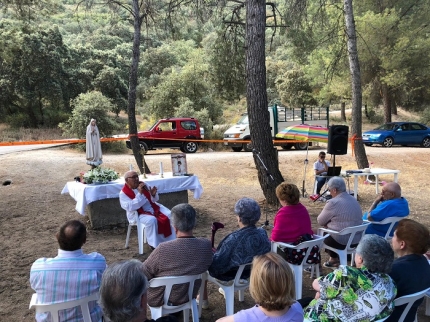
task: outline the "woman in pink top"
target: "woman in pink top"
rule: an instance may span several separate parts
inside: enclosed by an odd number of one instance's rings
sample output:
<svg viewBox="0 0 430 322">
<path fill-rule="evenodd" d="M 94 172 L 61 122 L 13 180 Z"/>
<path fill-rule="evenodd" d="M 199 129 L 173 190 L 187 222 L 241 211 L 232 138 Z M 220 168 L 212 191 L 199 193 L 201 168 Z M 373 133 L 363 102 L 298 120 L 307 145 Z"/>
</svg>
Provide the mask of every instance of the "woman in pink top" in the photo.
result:
<svg viewBox="0 0 430 322">
<path fill-rule="evenodd" d="M 283 182 L 277 186 L 276 191 L 277 198 L 282 206 L 277 213 L 274 220 L 274 227 L 271 234 L 271 240 L 276 242 L 293 243 L 301 236 L 306 234 L 313 235 L 310 216 L 305 206 L 304 206 L 299 202 L 300 196 L 300 192 L 296 185 Z"/>
</svg>

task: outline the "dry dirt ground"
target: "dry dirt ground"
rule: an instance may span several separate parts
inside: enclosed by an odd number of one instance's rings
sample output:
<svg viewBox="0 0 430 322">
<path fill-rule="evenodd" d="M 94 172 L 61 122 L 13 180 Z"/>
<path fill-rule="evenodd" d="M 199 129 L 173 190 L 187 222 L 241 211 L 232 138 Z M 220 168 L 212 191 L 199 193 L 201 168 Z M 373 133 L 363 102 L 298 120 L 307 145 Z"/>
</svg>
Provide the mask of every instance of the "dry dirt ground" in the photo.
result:
<svg viewBox="0 0 430 322">
<path fill-rule="evenodd" d="M 55 234 L 62 223 L 71 219 L 87 220 L 75 211 L 75 201 L 68 195 L 59 194 L 66 183 L 82 172 L 88 170 L 83 153 L 65 147 L 7 154 L 1 156 L 0 183 L 8 179 L 13 180 L 10 186 L 0 186 L 0 221 L 1 225 L 0 270 L 0 321 L 34 321 L 34 311 L 27 309 L 32 292 L 29 283 L 29 271 L 32 263 L 39 257 L 55 257 L 57 252 Z M 187 156 L 189 172 L 197 174 L 205 190 L 200 200 L 195 200 L 189 192 L 189 202 L 198 210 L 198 223 L 194 235 L 210 238 L 212 221 L 219 221 L 225 223 L 225 229 L 219 230 L 216 236 L 216 244 L 226 235 L 237 228 L 233 208 L 236 201 L 245 195 L 262 202 L 264 198 L 259 185 L 253 159 L 251 153 L 213 152 L 201 152 Z M 400 181 L 404 196 L 410 201 L 411 217 L 429 226 L 428 207 L 428 198 L 430 194 L 428 169 L 429 151 L 421 148 L 396 148 L 386 149 L 374 147 L 366 149 L 369 160 L 375 167 L 401 169 Z M 105 256 L 108 264 L 123 259 L 136 258 L 144 261 L 150 252 L 145 246 L 145 256 L 137 253 L 137 235 L 133 232 L 129 249 L 124 249 L 126 230 L 120 227 L 115 229 L 99 231 L 90 230 L 87 242 L 84 247 L 85 252 L 97 251 Z M 292 150 L 279 152 L 280 169 L 286 181 L 294 183 L 301 187 L 303 179 L 305 152 Z M 203 312 L 202 321 L 213 321 L 225 315 L 225 302 L 215 286 L 209 284 L 210 309 Z M 135 162 L 131 155 L 104 155 L 104 166 L 112 168 L 122 175 Z M 374 186 L 359 183 L 359 200 L 364 211 L 368 208 L 376 196 Z M 169 164 L 170 156 L 169 151 L 149 152 L 146 158 L 149 167 L 156 172 L 159 162 Z M 313 186 L 312 164 L 321 148 L 313 148 L 309 153 L 306 175 L 306 188 L 309 193 Z M 316 218 L 324 204 L 320 202 L 314 203 L 304 197 L 301 202 L 308 208 L 316 229 Z M 337 156 L 336 163 L 346 169 L 356 169 L 355 161 L 350 152 L 344 156 Z M 304 273 L 303 296 L 313 296 L 310 276 Z M 235 310 L 247 308 L 254 304 L 247 291 L 244 302 L 235 301 Z M 264 222 L 266 213 L 271 224 L 276 210 L 262 207 L 264 212 L 259 224 Z M 422 304 L 418 321 L 430 321 L 429 317 L 424 317 Z M 385 181 L 392 180 L 392 176 L 382 176 Z M 329 271 L 324 268 L 323 275 Z"/>
</svg>

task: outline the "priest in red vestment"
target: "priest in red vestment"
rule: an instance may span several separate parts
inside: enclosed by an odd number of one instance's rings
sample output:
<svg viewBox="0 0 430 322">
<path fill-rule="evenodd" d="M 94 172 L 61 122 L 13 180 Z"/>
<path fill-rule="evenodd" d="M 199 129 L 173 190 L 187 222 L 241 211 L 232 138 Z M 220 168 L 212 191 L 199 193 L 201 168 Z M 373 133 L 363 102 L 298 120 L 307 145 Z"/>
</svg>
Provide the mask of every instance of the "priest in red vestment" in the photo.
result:
<svg viewBox="0 0 430 322">
<path fill-rule="evenodd" d="M 153 248 L 157 247 L 161 243 L 165 241 L 172 240 L 176 238 L 175 232 L 171 226 L 170 221 L 170 210 L 157 202 L 159 198 L 156 187 L 151 187 L 144 182 L 140 182 L 138 174 L 134 171 L 129 171 L 124 174 L 125 184 L 120 193 L 119 196 L 121 207 L 126 211 L 129 222 L 134 223 L 138 220 L 145 225 L 145 230 L 148 244 Z"/>
</svg>

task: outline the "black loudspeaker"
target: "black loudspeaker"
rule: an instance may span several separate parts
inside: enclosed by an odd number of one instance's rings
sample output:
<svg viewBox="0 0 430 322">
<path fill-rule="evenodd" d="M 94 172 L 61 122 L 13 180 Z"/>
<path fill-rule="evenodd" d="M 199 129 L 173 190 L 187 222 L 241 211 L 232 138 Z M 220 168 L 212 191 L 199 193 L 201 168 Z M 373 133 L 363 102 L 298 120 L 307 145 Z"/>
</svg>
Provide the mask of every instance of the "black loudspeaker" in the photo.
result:
<svg viewBox="0 0 430 322">
<path fill-rule="evenodd" d="M 347 154 L 348 140 L 348 134 L 349 130 L 348 126 L 342 125 L 333 125 L 329 127 L 327 154 L 336 155 L 343 155 Z"/>
</svg>

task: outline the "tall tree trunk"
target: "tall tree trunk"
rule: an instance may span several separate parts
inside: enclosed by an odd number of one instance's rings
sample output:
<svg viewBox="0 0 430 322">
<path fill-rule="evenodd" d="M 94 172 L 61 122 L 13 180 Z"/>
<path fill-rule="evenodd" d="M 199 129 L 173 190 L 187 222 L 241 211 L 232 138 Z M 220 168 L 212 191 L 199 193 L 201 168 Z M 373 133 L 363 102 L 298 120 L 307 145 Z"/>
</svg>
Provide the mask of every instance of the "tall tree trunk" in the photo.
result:
<svg viewBox="0 0 430 322">
<path fill-rule="evenodd" d="M 387 84 L 383 83 L 382 86 L 383 105 L 384 107 L 384 122 L 387 123 L 391 122 L 391 99 L 389 89 Z"/>
<path fill-rule="evenodd" d="M 361 138 L 362 136 L 362 97 L 361 78 L 359 60 L 357 48 L 357 42 L 355 24 L 353 11 L 352 0 L 344 0 L 344 10 L 347 39 L 347 45 L 351 78 L 352 88 L 352 114 L 351 131 L 352 137 L 356 137 L 354 147 L 354 151 L 358 168 L 362 169 L 369 166 L 363 142 Z"/>
<path fill-rule="evenodd" d="M 266 0 L 248 0 L 246 10 L 246 79 L 247 107 L 252 143 L 255 150 L 254 155 L 254 160 L 258 173 L 258 178 L 264 195 L 268 203 L 273 205 L 277 204 L 277 200 L 275 191 L 277 185 L 283 181 L 282 175 L 279 171 L 277 156 L 277 151 L 273 146 L 268 109 L 266 85 L 265 48 L 266 3 Z"/>
<path fill-rule="evenodd" d="M 134 33 L 133 37 L 132 60 L 129 79 L 128 104 L 128 115 L 129 129 L 130 141 L 134 157 L 141 173 L 144 173 L 143 163 L 145 166 L 145 173 L 151 173 L 144 160 L 143 153 L 142 154 L 137 133 L 137 128 L 135 112 L 136 100 L 137 75 L 140 56 L 140 45 L 141 31 L 142 17 L 140 16 L 139 1 L 137 0 L 133 0 Z"/>
<path fill-rule="evenodd" d="M 341 105 L 341 120 L 342 122 L 346 122 L 345 106 L 346 105 L 345 102 L 342 102 Z"/>
<path fill-rule="evenodd" d="M 392 115 L 398 115 L 397 106 L 396 102 L 394 100 L 392 96 L 391 98 L 391 111 Z"/>
</svg>

